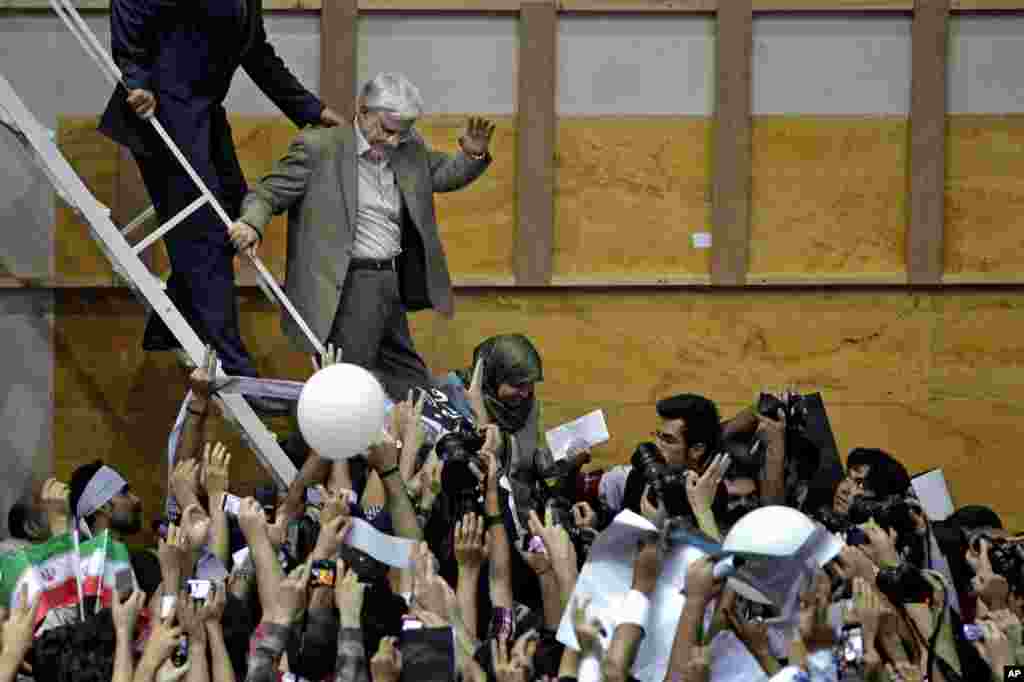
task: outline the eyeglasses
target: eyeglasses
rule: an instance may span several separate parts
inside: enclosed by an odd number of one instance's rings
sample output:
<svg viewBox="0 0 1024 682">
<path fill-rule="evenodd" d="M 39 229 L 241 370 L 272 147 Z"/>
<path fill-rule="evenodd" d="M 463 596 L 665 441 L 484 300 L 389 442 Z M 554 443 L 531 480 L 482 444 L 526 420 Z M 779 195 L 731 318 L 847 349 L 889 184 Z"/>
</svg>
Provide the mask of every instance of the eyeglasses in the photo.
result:
<svg viewBox="0 0 1024 682">
<path fill-rule="evenodd" d="M 656 430 L 652 433 L 656 439 L 668 445 L 679 445 L 683 443 L 683 439 L 673 434 L 667 433 L 660 430 Z"/>
<path fill-rule="evenodd" d="M 844 482 L 852 483 L 856 491 L 863 493 L 866 491 L 866 477 L 855 478 L 849 473 L 844 477 Z"/>
</svg>

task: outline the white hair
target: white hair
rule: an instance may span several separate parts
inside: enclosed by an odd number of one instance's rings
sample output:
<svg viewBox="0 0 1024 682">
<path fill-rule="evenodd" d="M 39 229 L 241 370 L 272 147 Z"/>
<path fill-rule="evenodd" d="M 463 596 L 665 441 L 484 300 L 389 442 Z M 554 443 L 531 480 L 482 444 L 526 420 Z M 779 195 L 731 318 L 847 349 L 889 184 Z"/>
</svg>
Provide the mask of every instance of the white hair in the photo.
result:
<svg viewBox="0 0 1024 682">
<path fill-rule="evenodd" d="M 379 73 L 363 85 L 361 92 L 361 96 L 366 107 L 373 110 L 381 110 L 390 112 L 402 119 L 416 120 L 423 114 L 423 101 L 418 89 L 407 77 L 399 73 Z"/>
</svg>

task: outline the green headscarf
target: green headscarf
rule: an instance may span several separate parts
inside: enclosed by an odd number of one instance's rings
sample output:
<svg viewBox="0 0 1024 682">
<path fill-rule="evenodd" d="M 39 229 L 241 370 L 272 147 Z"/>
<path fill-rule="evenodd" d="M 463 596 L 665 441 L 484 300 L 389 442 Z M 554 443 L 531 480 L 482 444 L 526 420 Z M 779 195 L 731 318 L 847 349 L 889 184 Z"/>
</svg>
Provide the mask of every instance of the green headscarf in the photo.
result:
<svg viewBox="0 0 1024 682">
<path fill-rule="evenodd" d="M 543 381 L 542 361 L 538 352 L 528 338 L 520 334 L 491 336 L 474 349 L 472 366 L 457 373 L 466 386 L 470 386 L 474 369 L 479 359 L 483 358 L 482 392 L 486 408 L 491 416 L 503 430 L 509 433 L 516 433 L 525 426 L 534 406 L 535 395 L 515 406 L 509 406 L 497 399 L 497 391 L 501 384 L 517 385 L 528 381 L 537 382 Z"/>
</svg>

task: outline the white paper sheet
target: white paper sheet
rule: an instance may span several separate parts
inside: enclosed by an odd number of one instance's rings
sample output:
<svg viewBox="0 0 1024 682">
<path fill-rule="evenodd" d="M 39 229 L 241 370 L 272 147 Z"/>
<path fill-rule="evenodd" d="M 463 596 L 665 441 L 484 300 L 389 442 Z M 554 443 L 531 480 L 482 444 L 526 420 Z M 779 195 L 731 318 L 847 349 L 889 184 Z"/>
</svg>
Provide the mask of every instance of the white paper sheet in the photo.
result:
<svg viewBox="0 0 1024 682">
<path fill-rule="evenodd" d="M 911 481 L 913 489 L 917 497 L 930 520 L 935 521 L 945 520 L 954 513 L 954 507 L 949 488 L 942 469 L 933 469 L 914 476 Z"/>
<path fill-rule="evenodd" d="M 546 439 L 554 460 L 557 461 L 577 452 L 588 449 L 606 442 L 610 439 L 604 415 L 603 410 L 596 410 L 577 419 L 549 430 L 546 434 Z"/>
<path fill-rule="evenodd" d="M 605 646 L 609 645 L 617 622 L 618 606 L 631 588 L 633 565 L 640 540 L 651 536 L 657 529 L 642 517 L 628 510 L 619 514 L 609 528 L 598 537 L 591 549 L 589 558 L 580 575 L 568 607 L 564 613 L 557 632 L 557 639 L 568 647 L 579 649 L 572 623 L 572 612 L 576 599 L 587 596 L 591 599 L 588 612 L 602 623 L 606 631 Z M 685 585 L 686 569 L 690 562 L 705 554 L 693 547 L 679 546 L 665 559 L 655 592 L 652 596 L 645 637 L 638 651 L 633 671 L 641 682 L 660 682 L 664 674 L 685 598 L 679 592 Z"/>
<path fill-rule="evenodd" d="M 375 559 L 389 566 L 400 568 L 408 568 L 411 564 L 411 554 L 414 542 L 408 539 L 396 537 L 382 533 L 365 520 L 352 518 L 352 527 L 345 540 L 347 544 L 368 554 Z"/>
</svg>

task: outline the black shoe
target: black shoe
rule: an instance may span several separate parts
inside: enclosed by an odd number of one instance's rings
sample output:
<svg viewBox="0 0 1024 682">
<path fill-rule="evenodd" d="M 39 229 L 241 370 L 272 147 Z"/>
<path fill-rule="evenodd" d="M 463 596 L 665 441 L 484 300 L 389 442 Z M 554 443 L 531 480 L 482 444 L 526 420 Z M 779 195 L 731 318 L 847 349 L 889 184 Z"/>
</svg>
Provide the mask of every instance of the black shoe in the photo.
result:
<svg viewBox="0 0 1024 682">
<path fill-rule="evenodd" d="M 256 413 L 262 416 L 274 417 L 279 416 L 286 416 L 291 414 L 293 410 L 293 403 L 285 400 L 252 396 L 245 396 L 245 400 Z"/>
</svg>

